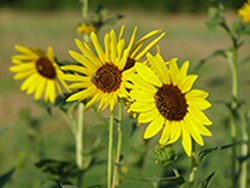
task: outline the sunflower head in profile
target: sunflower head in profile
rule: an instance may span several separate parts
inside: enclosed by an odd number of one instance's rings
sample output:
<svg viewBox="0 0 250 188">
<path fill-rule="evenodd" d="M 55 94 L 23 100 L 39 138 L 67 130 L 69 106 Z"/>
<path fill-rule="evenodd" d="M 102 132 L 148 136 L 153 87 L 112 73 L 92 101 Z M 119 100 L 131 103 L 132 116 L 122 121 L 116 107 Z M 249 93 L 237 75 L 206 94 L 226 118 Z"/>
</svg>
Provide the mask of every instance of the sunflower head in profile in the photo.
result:
<svg viewBox="0 0 250 188">
<path fill-rule="evenodd" d="M 244 22 L 246 23 L 250 23 L 250 0 L 247 1 L 249 2 L 247 2 L 242 6 L 243 7 L 238 10 L 238 14 L 242 17 Z"/>
<path fill-rule="evenodd" d="M 205 127 L 212 124 L 212 123 L 202 111 L 210 107 L 211 105 L 206 99 L 208 95 L 207 92 L 197 89 L 192 89 L 193 84 L 197 78 L 197 75 L 187 75 L 187 71 L 190 63 L 187 60 L 179 69 L 176 63 L 177 59 L 172 59 L 165 63 L 159 53 L 155 57 L 147 53 L 148 62 L 148 66 L 144 64 L 136 63 L 135 66 L 137 73 L 131 80 L 133 82 L 134 86 L 130 94 L 131 98 L 135 101 L 130 106 L 131 111 L 139 113 L 138 120 L 138 124 L 147 123 L 148 125 L 144 133 L 144 138 L 148 139 L 153 137 L 159 133 L 159 144 L 164 146 L 174 143 L 180 138 L 185 151 L 189 157 L 192 151 L 191 137 L 199 144 L 202 145 L 204 144 L 202 136 L 212 136 L 211 132 Z"/>
<path fill-rule="evenodd" d="M 12 56 L 12 61 L 14 65 L 10 67 L 10 71 L 16 73 L 13 79 L 17 80 L 26 79 L 21 86 L 21 90 L 27 91 L 27 94 L 34 94 L 34 99 L 38 100 L 43 98 L 46 102 L 54 103 L 58 92 L 62 97 L 64 91 L 71 92 L 63 78 L 64 73 L 62 71 L 55 61 L 54 58 L 54 53 L 51 47 L 49 47 L 47 53 L 39 49 L 33 49 L 23 46 L 19 45 L 15 45 L 15 49 L 22 54 Z"/>
</svg>

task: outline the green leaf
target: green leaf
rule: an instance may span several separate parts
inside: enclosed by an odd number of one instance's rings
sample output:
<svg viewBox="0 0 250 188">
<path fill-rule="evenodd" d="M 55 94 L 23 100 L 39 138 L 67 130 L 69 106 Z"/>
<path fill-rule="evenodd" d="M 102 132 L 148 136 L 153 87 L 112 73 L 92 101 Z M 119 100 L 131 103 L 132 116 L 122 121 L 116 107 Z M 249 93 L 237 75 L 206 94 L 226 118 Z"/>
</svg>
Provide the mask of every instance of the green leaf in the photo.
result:
<svg viewBox="0 0 250 188">
<path fill-rule="evenodd" d="M 214 51 L 214 52 L 210 54 L 206 57 L 200 60 L 194 69 L 196 70 L 194 71 L 199 71 L 202 66 L 209 60 L 217 56 L 221 56 L 226 57 L 225 50 L 221 49 L 217 50 Z"/>
<path fill-rule="evenodd" d="M 184 177 L 180 176 L 176 177 L 171 177 L 155 178 L 140 178 L 132 177 L 124 176 L 127 178 L 132 180 L 141 181 L 157 182 L 173 182 L 179 185 L 181 185 L 185 183 L 185 181 Z"/>
<path fill-rule="evenodd" d="M 216 19 L 209 19 L 211 20 L 207 20 L 205 23 L 207 28 L 210 33 L 214 33 L 218 27 L 219 24 L 218 23 Z"/>
<path fill-rule="evenodd" d="M 60 185 L 60 188 L 78 188 L 76 186 L 72 185 Z"/>
<path fill-rule="evenodd" d="M 202 151 L 198 153 L 198 160 L 200 163 L 203 159 L 205 157 L 209 154 L 223 150 L 228 149 L 237 145 L 241 144 L 243 142 L 241 141 L 239 142 L 238 142 L 230 144 L 218 146 L 211 148 L 203 150 Z"/>
<path fill-rule="evenodd" d="M 210 7 L 208 11 L 208 15 L 210 19 L 215 19 L 218 15 L 218 8 L 216 7 Z"/>
<path fill-rule="evenodd" d="M 207 188 L 212 179 L 216 173 L 216 171 L 215 171 L 211 173 L 201 184 L 200 188 Z"/>
<path fill-rule="evenodd" d="M 248 25 L 244 25 L 242 32 L 242 34 L 246 35 L 250 35 L 250 24 L 246 24 Z"/>
<path fill-rule="evenodd" d="M 5 184 L 9 181 L 10 181 L 11 178 L 15 170 L 13 167 L 12 169 L 11 169 L 5 174 L 1 176 L 0 177 L 0 188 L 3 188 Z"/>
<path fill-rule="evenodd" d="M 39 168 L 44 172 L 48 174 L 54 175 L 62 182 L 66 182 L 66 181 L 69 177 L 74 176 L 79 172 L 76 165 L 72 163 L 67 161 L 62 161 L 49 159 L 45 159 L 36 163 L 35 165 Z"/>
<path fill-rule="evenodd" d="M 241 61 L 242 64 L 250 62 L 250 55 L 246 57 Z"/>
</svg>

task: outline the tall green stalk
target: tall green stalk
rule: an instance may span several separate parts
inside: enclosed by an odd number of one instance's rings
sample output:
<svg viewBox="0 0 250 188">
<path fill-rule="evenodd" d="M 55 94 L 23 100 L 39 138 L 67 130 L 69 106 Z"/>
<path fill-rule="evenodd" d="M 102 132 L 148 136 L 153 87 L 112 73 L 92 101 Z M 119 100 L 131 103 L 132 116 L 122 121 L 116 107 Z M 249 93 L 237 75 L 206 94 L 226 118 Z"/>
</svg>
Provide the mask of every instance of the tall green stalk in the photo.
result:
<svg viewBox="0 0 250 188">
<path fill-rule="evenodd" d="M 84 114 L 83 109 L 84 111 L 84 105 L 83 103 L 79 103 L 78 106 L 78 116 L 77 129 L 75 137 L 76 141 L 76 163 L 79 169 L 82 169 L 83 167 L 83 160 L 82 155 L 83 157 L 84 144 L 84 140 L 83 136 L 84 132 Z"/>
<path fill-rule="evenodd" d="M 237 48 L 233 47 L 233 48 L 228 50 L 226 53 L 228 62 L 230 66 L 231 73 L 232 79 L 232 95 L 234 99 L 234 101 L 232 105 L 233 110 L 236 109 L 237 105 L 237 102 L 239 98 L 238 76 L 238 68 L 237 61 L 238 57 L 237 52 Z M 233 146 L 232 148 L 231 165 L 232 183 L 232 187 L 236 187 L 237 181 L 236 176 L 237 178 L 237 155 L 236 146 Z M 230 125 L 230 131 L 231 135 L 232 143 L 236 143 L 237 139 L 237 121 L 236 117 L 233 113 L 232 121 Z"/>
<path fill-rule="evenodd" d="M 112 188 L 116 188 L 115 187 L 118 183 L 119 176 L 118 172 L 120 160 L 121 151 L 122 143 L 122 128 L 123 112 L 123 105 L 121 100 L 118 105 L 119 111 L 117 127 L 118 136 L 117 141 L 117 145 L 116 154 L 114 170 L 112 184 Z"/>
<path fill-rule="evenodd" d="M 243 142 L 241 146 L 240 154 L 242 158 L 246 157 L 248 154 L 248 135 L 247 131 L 246 122 L 244 121 L 244 117 L 242 117 L 242 113 L 241 113 L 239 108 L 237 108 L 239 100 L 239 85 L 238 64 L 238 51 L 237 47 L 234 47 L 227 52 L 227 56 L 229 64 L 231 69 L 232 77 L 232 94 L 235 100 L 235 101 L 232 105 L 233 110 L 235 110 L 237 115 L 233 115 L 233 120 L 231 129 L 231 133 L 233 141 L 234 142 L 236 142 L 236 132 L 237 126 L 240 130 L 241 134 L 241 139 Z M 247 188 L 247 160 L 243 160 L 240 165 L 239 182 L 240 188 Z M 236 181 L 237 174 L 238 174 L 236 166 L 237 159 L 236 152 L 236 146 L 233 147 L 232 160 L 232 176 L 233 174 L 232 183 L 232 187 L 236 187 L 237 186 Z M 238 121 L 241 120 L 240 122 Z"/>
<path fill-rule="evenodd" d="M 84 104 L 82 103 L 78 103 L 78 116 L 77 121 L 73 114 L 75 111 L 76 106 L 75 104 L 77 103 L 73 103 L 67 110 L 68 111 L 61 111 L 64 118 L 73 134 L 75 141 L 75 156 L 76 164 L 79 170 L 82 170 L 84 167 L 83 159 L 84 143 L 84 109 Z M 79 171 L 77 179 L 77 184 L 79 188 L 81 188 L 82 184 L 82 175 L 81 171 Z"/>
<path fill-rule="evenodd" d="M 110 115 L 109 128 L 109 135 L 108 139 L 109 137 L 108 146 L 108 156 L 107 173 L 107 188 L 111 188 L 112 178 L 112 160 L 113 150 L 112 152 L 113 148 L 113 133 L 114 117 L 114 111 L 112 111 Z"/>
<path fill-rule="evenodd" d="M 241 124 L 240 129 L 241 127 L 241 136 L 243 143 L 241 145 L 241 156 L 243 159 L 243 161 L 241 163 L 241 168 L 239 182 L 240 180 L 240 188 L 247 188 L 247 184 L 248 166 L 248 162 L 247 158 L 248 154 L 248 143 L 249 141 L 247 129 L 247 124 L 245 120 L 245 117 L 243 117 L 242 120 L 244 120 Z"/>
</svg>

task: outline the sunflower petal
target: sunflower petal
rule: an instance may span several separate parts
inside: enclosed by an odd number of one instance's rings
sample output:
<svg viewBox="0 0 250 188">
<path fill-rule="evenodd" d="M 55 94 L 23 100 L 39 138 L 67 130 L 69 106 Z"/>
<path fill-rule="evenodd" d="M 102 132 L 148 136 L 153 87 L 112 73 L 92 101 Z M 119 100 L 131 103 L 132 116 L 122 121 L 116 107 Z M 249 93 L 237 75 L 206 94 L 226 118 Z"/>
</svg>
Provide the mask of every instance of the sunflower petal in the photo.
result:
<svg viewBox="0 0 250 188">
<path fill-rule="evenodd" d="M 188 119 L 190 118 L 185 118 L 184 121 L 184 125 L 189 131 L 189 132 L 194 140 L 198 143 L 198 144 L 203 146 L 204 144 L 204 142 L 201 136 L 199 131 L 196 126 L 192 123 L 193 122 Z"/>
<path fill-rule="evenodd" d="M 173 143 L 176 142 L 179 137 L 180 137 L 181 133 L 181 127 L 180 129 L 181 123 L 179 122 L 171 121 L 173 122 L 170 122 L 168 126 L 168 130 L 170 134 L 169 136 L 169 140 L 165 143 L 168 145 Z"/>
<path fill-rule="evenodd" d="M 177 64 L 177 60 L 178 59 L 174 58 L 168 61 L 169 69 L 170 74 L 172 83 L 175 85 L 179 84 L 178 83 L 179 77 L 180 72 L 178 67 Z"/>
<path fill-rule="evenodd" d="M 105 55 L 103 50 L 102 47 L 101 47 L 97 37 L 95 33 L 93 31 L 90 35 L 91 40 L 93 44 L 100 59 L 104 60 L 105 59 Z"/>
<path fill-rule="evenodd" d="M 156 117 L 147 127 L 144 133 L 144 139 L 148 139 L 154 136 L 162 129 L 164 122 L 164 118 L 160 115 Z"/>
<path fill-rule="evenodd" d="M 162 39 L 165 35 L 165 33 L 162 33 L 161 35 L 152 41 L 134 58 L 137 60 L 141 60 L 144 55 L 155 45 L 157 44 L 155 43 L 158 43 L 160 39 Z"/>
<path fill-rule="evenodd" d="M 73 94 L 69 97 L 68 97 L 66 101 L 68 102 L 73 101 L 83 101 L 83 100 L 92 96 L 96 93 L 96 90 L 94 86 L 90 87 L 84 90 L 77 92 Z"/>
<path fill-rule="evenodd" d="M 138 117 L 138 124 L 145 123 L 147 123 L 155 119 L 159 114 L 160 113 L 156 110 L 158 109 L 153 109 L 153 110 L 145 112 L 142 112 Z"/>
<path fill-rule="evenodd" d="M 183 85 L 181 87 L 180 85 L 182 93 L 186 93 L 186 92 L 190 91 L 190 90 L 192 87 L 194 83 L 198 77 L 197 75 L 191 75 L 187 76 L 185 81 Z"/>
<path fill-rule="evenodd" d="M 150 68 L 145 65 L 140 63 L 136 63 L 135 65 L 136 69 L 138 72 L 138 73 L 142 78 L 144 80 L 150 84 L 154 85 L 158 87 L 161 87 L 162 86 L 162 82 L 161 81 Z"/>
<path fill-rule="evenodd" d="M 181 126 L 182 136 L 182 140 L 181 142 L 184 149 L 187 155 L 190 157 L 192 152 L 192 144 L 191 137 L 189 133 L 189 132 L 185 126 Z"/>
<path fill-rule="evenodd" d="M 149 59 L 150 64 L 156 72 L 157 74 L 164 84 L 170 84 L 170 82 L 169 71 L 168 71 L 164 61 L 158 52 L 156 55 L 156 56 L 153 57 L 149 52 L 147 55 L 148 61 Z"/>
<path fill-rule="evenodd" d="M 212 125 L 212 122 L 203 112 L 196 108 L 192 107 L 188 107 L 189 114 L 190 113 L 194 115 L 192 116 L 195 116 L 202 124 L 207 125 Z"/>
</svg>

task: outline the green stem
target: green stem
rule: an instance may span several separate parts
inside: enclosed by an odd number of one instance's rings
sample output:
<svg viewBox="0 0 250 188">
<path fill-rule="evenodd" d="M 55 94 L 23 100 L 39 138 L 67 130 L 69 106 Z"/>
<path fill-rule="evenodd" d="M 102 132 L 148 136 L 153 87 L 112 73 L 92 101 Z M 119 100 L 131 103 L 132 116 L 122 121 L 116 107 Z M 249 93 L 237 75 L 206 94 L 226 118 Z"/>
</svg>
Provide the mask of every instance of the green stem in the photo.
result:
<svg viewBox="0 0 250 188">
<path fill-rule="evenodd" d="M 109 134 L 108 151 L 108 156 L 107 173 L 107 188 L 111 188 L 112 176 L 112 157 L 113 151 L 112 153 L 113 145 L 113 133 L 114 117 L 114 112 L 112 111 L 110 116 L 109 129 Z"/>
<path fill-rule="evenodd" d="M 244 116 L 240 119 L 244 120 L 241 124 L 240 128 L 241 130 L 243 144 L 242 142 L 241 147 L 241 158 L 242 156 L 243 160 L 241 163 L 240 180 L 239 178 L 240 184 L 240 188 L 247 188 L 247 182 L 248 164 L 247 156 L 248 154 L 248 141 L 249 141 L 247 129 L 247 124 Z"/>
<path fill-rule="evenodd" d="M 231 171 L 232 179 L 231 177 L 232 183 L 232 188 L 236 187 L 237 181 L 237 169 L 236 167 L 237 163 L 236 165 L 237 159 L 237 150 L 236 146 L 232 146 L 232 150 L 231 163 Z M 236 135 L 236 121 L 234 117 L 230 125 L 230 131 L 232 143 L 236 143 L 237 140 Z"/>
<path fill-rule="evenodd" d="M 83 103 L 79 103 L 78 106 L 78 116 L 77 131 L 75 136 L 76 144 L 76 163 L 79 169 L 82 169 L 83 167 L 83 161 L 82 157 L 84 148 L 84 142 L 83 138 L 84 130 L 84 114 L 83 109 L 84 111 L 84 105 Z"/>
<path fill-rule="evenodd" d="M 191 162 L 191 169 L 192 167 L 189 177 L 189 183 L 188 188 L 191 188 L 195 186 L 195 175 L 198 168 L 198 165 L 196 161 L 196 146 L 193 140 L 192 141 L 192 147 Z"/>
<path fill-rule="evenodd" d="M 237 53 L 237 49 L 235 48 L 231 48 L 233 49 L 228 50 L 226 54 L 227 54 L 228 64 L 229 62 L 232 78 L 232 95 L 234 99 L 234 101 L 232 104 L 232 108 L 234 111 L 237 107 L 237 102 L 239 98 L 238 77 L 238 65 L 237 58 L 238 60 Z M 232 149 L 231 165 L 232 183 L 232 187 L 236 187 L 237 183 L 237 159 L 237 150 L 236 146 L 233 146 Z M 235 115 L 233 114 L 232 113 L 233 118 L 232 121 L 230 125 L 230 131 L 232 142 L 233 143 L 235 143 L 237 140 L 237 120 Z"/>
<path fill-rule="evenodd" d="M 123 111 L 123 106 L 122 101 L 120 101 L 118 106 L 119 110 L 119 114 L 118 118 L 117 129 L 118 134 L 117 145 L 116 154 L 115 163 L 113 177 L 112 188 L 116 188 L 115 187 L 118 183 L 117 179 L 119 179 L 118 168 L 119 170 L 120 157 L 121 153 L 122 141 L 122 127 Z"/>
<path fill-rule="evenodd" d="M 232 76 L 232 93 L 233 97 L 237 100 L 239 97 L 239 89 L 238 85 L 239 87 L 238 81 L 239 83 L 238 79 L 239 75 L 238 77 L 238 55 L 237 50 L 236 48 L 232 48 L 227 51 L 227 56 L 229 65 L 230 65 Z"/>
<path fill-rule="evenodd" d="M 179 171 L 178 170 L 173 162 L 170 163 L 170 164 L 174 173 L 176 177 L 180 177 Z"/>
<path fill-rule="evenodd" d="M 76 130 L 76 126 L 77 124 L 74 119 L 73 120 L 69 114 L 64 112 L 65 111 L 60 110 L 61 113 L 66 122 L 72 133 L 75 138 Z"/>
<path fill-rule="evenodd" d="M 82 3 L 82 16 L 84 21 L 86 21 L 88 17 L 88 0 L 80 0 Z"/>
<path fill-rule="evenodd" d="M 173 162 L 170 163 L 170 164 L 174 173 L 176 177 L 180 177 L 181 176 L 177 168 Z M 184 182 L 183 184 L 180 185 L 179 188 L 184 188 L 185 186 Z"/>
</svg>

